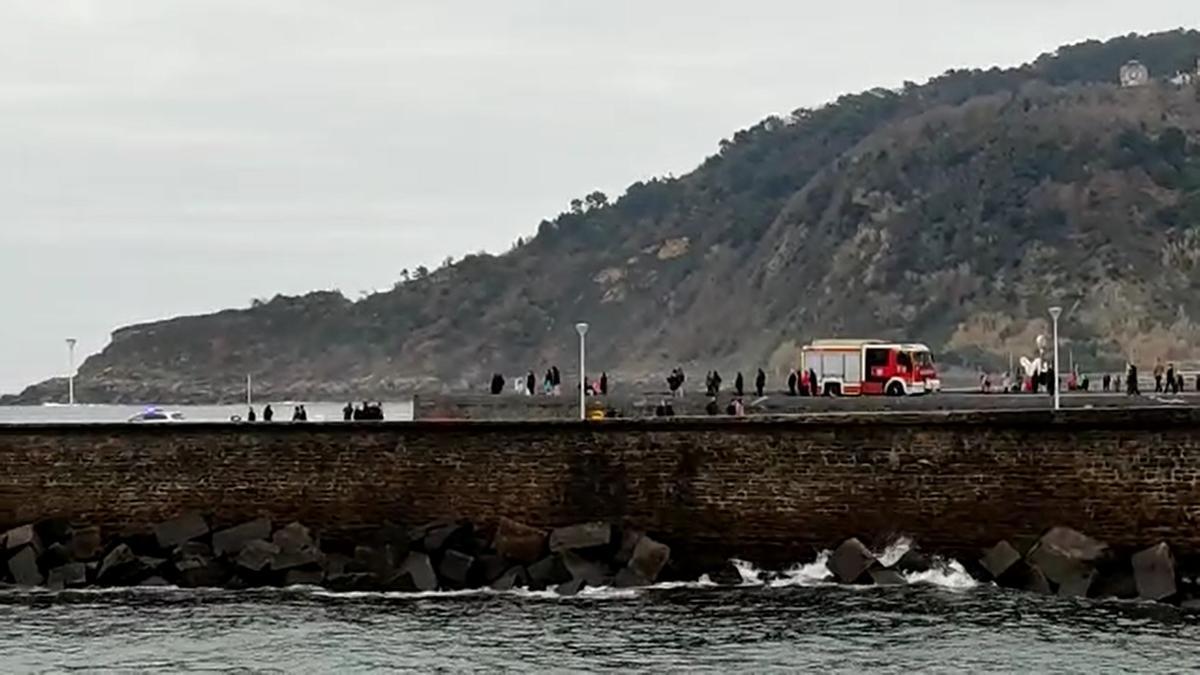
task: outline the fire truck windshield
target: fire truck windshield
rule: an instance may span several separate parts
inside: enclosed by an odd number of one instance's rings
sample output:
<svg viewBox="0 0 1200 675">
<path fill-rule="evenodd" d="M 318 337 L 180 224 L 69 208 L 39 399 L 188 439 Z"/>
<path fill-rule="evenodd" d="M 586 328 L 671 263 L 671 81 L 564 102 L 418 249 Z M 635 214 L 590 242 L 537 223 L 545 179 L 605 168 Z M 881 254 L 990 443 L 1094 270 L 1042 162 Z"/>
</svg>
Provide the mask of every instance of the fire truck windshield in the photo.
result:
<svg viewBox="0 0 1200 675">
<path fill-rule="evenodd" d="M 931 353 L 927 351 L 916 351 L 911 354 L 913 361 L 917 367 L 933 367 L 933 358 Z"/>
</svg>

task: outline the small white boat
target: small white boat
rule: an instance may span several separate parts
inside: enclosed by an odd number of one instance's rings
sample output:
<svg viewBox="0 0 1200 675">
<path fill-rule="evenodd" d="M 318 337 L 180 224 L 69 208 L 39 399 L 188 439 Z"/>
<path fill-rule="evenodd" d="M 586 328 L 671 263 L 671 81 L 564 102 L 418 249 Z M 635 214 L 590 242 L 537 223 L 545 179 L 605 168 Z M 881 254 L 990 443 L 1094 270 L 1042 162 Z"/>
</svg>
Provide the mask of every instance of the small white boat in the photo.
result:
<svg viewBox="0 0 1200 675">
<path fill-rule="evenodd" d="M 127 422 L 166 422 L 183 421 L 184 417 L 182 413 L 177 411 L 166 411 L 156 407 L 149 407 L 144 410 L 130 417 Z"/>
</svg>

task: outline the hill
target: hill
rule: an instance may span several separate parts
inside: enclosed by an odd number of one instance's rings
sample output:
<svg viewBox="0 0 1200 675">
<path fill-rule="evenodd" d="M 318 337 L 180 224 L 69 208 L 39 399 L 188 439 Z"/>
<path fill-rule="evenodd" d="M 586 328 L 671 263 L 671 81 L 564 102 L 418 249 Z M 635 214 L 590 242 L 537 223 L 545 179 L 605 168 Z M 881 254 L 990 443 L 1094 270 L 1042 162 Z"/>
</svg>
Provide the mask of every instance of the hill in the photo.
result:
<svg viewBox="0 0 1200 675">
<path fill-rule="evenodd" d="M 1131 355 L 1142 361 L 1200 355 L 1200 86 L 1168 84 L 1164 77 L 1196 70 L 1200 31 L 1176 31 L 1067 46 L 1018 68 L 949 72 L 926 83 L 845 96 L 826 106 L 771 117 L 720 142 L 719 151 L 686 176 L 635 183 L 613 202 L 599 192 L 581 198 L 503 255 L 475 254 L 431 272 L 421 270 L 384 292 L 353 302 L 332 291 L 275 299 L 246 308 L 128 327 L 116 331 L 108 348 L 84 362 L 76 384 L 87 400 L 168 401 L 237 399 L 250 372 L 264 395 L 293 398 L 379 397 L 416 388 L 453 389 L 482 386 L 494 370 L 512 374 L 557 363 L 569 375 L 577 346 L 572 324 L 588 319 L 590 362 L 621 381 L 653 380 L 680 363 L 695 377 L 708 368 L 785 371 L 804 340 L 837 334 L 921 339 L 933 345 L 943 362 L 995 368 L 1030 349 L 1052 303 L 1067 307 L 1062 329 L 1076 360 L 1091 368 L 1117 368 Z M 1122 89 L 1116 83 L 1119 66 L 1136 57 L 1157 77 L 1149 86 Z M 62 399 L 61 380 L 34 385 L 15 400 Z"/>
</svg>

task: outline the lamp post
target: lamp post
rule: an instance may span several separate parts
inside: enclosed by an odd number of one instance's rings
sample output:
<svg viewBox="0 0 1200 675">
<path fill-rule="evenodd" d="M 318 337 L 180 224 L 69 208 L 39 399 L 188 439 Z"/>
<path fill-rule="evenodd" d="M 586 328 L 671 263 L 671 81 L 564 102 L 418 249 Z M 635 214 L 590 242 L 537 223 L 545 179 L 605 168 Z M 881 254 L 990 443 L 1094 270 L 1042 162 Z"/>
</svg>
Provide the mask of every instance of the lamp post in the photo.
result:
<svg viewBox="0 0 1200 675">
<path fill-rule="evenodd" d="M 1058 321 L 1062 311 L 1062 308 L 1058 306 L 1049 307 L 1049 312 L 1052 318 L 1053 324 L 1053 342 L 1054 364 L 1054 371 L 1052 380 L 1053 392 L 1053 406 L 1056 411 L 1060 409 L 1060 389 L 1058 380 L 1059 376 L 1059 351 L 1058 328 Z"/>
<path fill-rule="evenodd" d="M 75 402 L 74 387 L 75 368 L 74 361 L 74 352 L 77 341 L 77 338 L 67 338 L 65 341 L 68 348 L 69 369 L 68 376 L 68 404 L 73 406 Z"/>
<path fill-rule="evenodd" d="M 585 337 L 588 330 L 589 326 L 586 322 L 578 322 L 575 327 L 580 339 L 579 348 L 579 404 L 580 420 L 586 420 L 585 387 L 586 376 L 585 361 Z"/>
</svg>

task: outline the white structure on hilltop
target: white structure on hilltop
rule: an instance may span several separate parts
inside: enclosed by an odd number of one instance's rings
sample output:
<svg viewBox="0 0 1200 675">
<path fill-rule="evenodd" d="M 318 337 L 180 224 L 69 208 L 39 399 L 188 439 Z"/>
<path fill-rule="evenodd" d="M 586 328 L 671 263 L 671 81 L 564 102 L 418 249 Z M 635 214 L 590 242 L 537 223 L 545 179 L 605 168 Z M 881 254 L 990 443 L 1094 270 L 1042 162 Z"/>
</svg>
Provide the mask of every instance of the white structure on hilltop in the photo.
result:
<svg viewBox="0 0 1200 675">
<path fill-rule="evenodd" d="M 1149 83 L 1150 77 L 1148 68 L 1140 62 L 1136 60 L 1131 60 L 1121 67 L 1120 72 L 1120 83 L 1122 87 L 1134 87 L 1143 86 Z"/>
<path fill-rule="evenodd" d="M 1200 59 L 1198 57 L 1195 72 L 1181 72 L 1171 78 L 1170 82 L 1178 86 L 1185 86 L 1193 84 L 1200 84 Z"/>
</svg>

